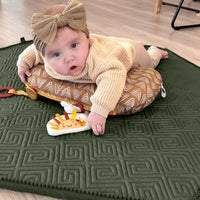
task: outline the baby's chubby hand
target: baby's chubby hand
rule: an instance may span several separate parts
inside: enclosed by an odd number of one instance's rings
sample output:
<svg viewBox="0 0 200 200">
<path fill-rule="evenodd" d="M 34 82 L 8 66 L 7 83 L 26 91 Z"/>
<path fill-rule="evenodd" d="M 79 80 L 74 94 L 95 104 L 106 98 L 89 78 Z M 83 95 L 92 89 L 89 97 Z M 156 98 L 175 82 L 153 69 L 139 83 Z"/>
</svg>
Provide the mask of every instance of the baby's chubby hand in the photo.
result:
<svg viewBox="0 0 200 200">
<path fill-rule="evenodd" d="M 24 82 L 26 81 L 26 77 L 30 77 L 31 75 L 31 74 L 28 68 L 24 67 L 18 66 L 18 75 L 23 83 Z"/>
<path fill-rule="evenodd" d="M 106 118 L 101 115 L 97 114 L 98 113 L 91 112 L 88 117 L 88 120 L 89 124 L 91 127 L 95 135 L 103 135 L 105 131 L 105 128 Z"/>
</svg>

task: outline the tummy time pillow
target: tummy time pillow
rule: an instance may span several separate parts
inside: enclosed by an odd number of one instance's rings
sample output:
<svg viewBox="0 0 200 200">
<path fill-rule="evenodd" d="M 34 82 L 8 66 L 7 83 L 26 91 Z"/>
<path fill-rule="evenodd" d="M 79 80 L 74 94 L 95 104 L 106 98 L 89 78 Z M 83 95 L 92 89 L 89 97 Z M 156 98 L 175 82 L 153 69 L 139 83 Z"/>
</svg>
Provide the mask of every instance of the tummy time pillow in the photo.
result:
<svg viewBox="0 0 200 200">
<path fill-rule="evenodd" d="M 124 115 L 134 113 L 140 111 L 153 102 L 156 97 L 160 91 L 162 83 L 162 79 L 160 74 L 155 70 L 151 68 L 143 67 L 139 67 L 132 69 L 128 73 L 125 87 L 122 95 L 114 110 L 109 115 Z M 94 93 L 96 88 L 96 84 L 72 83 L 67 81 L 57 80 L 49 76 L 44 69 L 44 65 L 40 65 L 35 67 L 31 70 L 32 76 L 28 80 L 26 85 L 34 89 L 36 92 L 38 94 L 57 101 L 65 101 L 72 104 L 79 103 L 83 105 L 84 109 L 90 110 L 92 104 L 90 98 Z"/>
</svg>

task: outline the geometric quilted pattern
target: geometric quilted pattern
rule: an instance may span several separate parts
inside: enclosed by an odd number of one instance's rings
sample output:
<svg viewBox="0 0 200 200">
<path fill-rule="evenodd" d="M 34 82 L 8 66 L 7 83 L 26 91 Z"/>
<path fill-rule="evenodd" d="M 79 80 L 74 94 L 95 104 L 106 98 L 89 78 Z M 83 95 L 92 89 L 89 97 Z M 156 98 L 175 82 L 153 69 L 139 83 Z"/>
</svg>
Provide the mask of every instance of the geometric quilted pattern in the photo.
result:
<svg viewBox="0 0 200 200">
<path fill-rule="evenodd" d="M 150 105 L 140 112 L 126 116 L 109 116 L 107 120 L 105 135 L 98 137 L 89 130 L 84 132 L 54 137 L 47 135 L 46 124 L 55 113 L 63 114 L 63 110 L 59 103 L 41 96 L 35 101 L 23 96 L 14 96 L 7 98 L 0 98 L 0 187 L 20 191 L 42 194 L 70 200 L 106 199 L 171 200 L 194 200 L 199 198 L 200 178 L 200 94 L 199 90 L 200 80 L 200 69 L 168 50 L 169 54 L 169 60 L 162 60 L 157 69 L 162 76 L 164 86 L 168 95 L 163 99 L 160 94 Z M 0 49 L 0 86 L 10 86 L 18 89 L 26 89 L 17 76 L 16 61 L 19 54 L 31 42 Z"/>
</svg>

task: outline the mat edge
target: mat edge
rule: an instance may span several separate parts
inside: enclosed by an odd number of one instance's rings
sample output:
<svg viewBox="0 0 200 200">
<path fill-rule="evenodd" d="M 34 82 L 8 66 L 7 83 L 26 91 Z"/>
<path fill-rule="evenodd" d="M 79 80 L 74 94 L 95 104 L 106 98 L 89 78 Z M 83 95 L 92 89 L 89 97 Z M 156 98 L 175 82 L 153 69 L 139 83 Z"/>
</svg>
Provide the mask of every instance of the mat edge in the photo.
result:
<svg viewBox="0 0 200 200">
<path fill-rule="evenodd" d="M 119 197 L 115 197 L 110 195 L 101 194 L 99 193 L 95 194 L 95 192 L 85 191 L 75 191 L 75 189 L 71 188 L 52 186 L 43 185 L 39 185 L 32 183 L 27 183 L 29 182 L 23 183 L 18 182 L 20 181 L 12 180 L 6 180 L 0 179 L 0 188 L 14 191 L 19 192 L 35 194 L 40 195 L 48 196 L 50 197 L 63 199 L 68 200 L 120 200 L 129 200 L 127 199 L 134 200 L 145 200 L 143 199 L 124 198 L 120 196 Z"/>
</svg>

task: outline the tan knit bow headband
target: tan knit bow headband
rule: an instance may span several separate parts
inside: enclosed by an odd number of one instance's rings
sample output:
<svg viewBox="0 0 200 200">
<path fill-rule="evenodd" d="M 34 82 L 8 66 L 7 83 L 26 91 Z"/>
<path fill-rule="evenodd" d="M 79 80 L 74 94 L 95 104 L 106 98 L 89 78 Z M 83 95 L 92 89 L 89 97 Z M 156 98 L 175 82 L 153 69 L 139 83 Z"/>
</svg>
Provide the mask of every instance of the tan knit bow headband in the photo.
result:
<svg viewBox="0 0 200 200">
<path fill-rule="evenodd" d="M 33 37 L 34 43 L 38 51 L 39 50 L 44 56 L 44 49 L 48 43 L 49 46 L 54 40 L 57 32 L 57 28 L 61 28 L 67 26 L 67 25 L 73 29 L 83 31 L 89 38 L 89 33 L 86 22 L 86 17 L 85 10 L 83 4 L 75 0 L 69 0 L 63 12 L 55 15 L 46 15 L 39 13 L 37 13 L 33 14 L 32 19 L 32 23 Z"/>
</svg>

